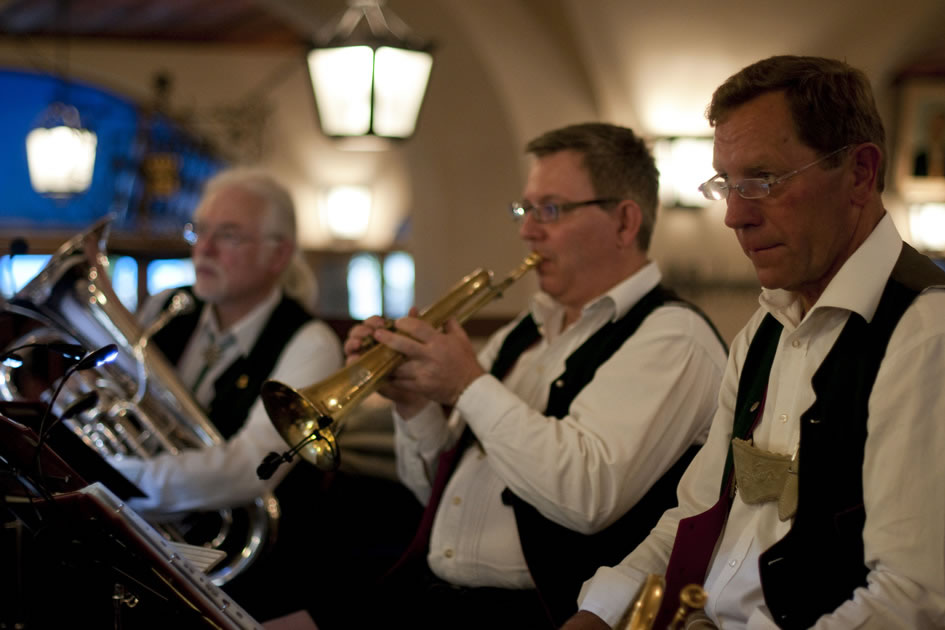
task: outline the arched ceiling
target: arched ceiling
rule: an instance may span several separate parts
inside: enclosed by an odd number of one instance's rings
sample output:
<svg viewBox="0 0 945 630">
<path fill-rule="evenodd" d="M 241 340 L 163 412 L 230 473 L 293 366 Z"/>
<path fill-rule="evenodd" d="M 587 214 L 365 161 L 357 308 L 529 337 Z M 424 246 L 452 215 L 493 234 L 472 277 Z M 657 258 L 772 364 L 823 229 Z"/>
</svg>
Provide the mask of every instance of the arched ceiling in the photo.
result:
<svg viewBox="0 0 945 630">
<path fill-rule="evenodd" d="M 390 0 L 386 4 L 419 34 L 435 41 L 438 53 L 416 135 L 406 143 L 373 154 L 344 152 L 320 134 L 302 57 L 307 40 L 344 11 L 344 0 L 71 0 L 67 20 L 59 11 L 61 0 L 0 0 L 0 65 L 54 70 L 66 40 L 70 74 L 111 87 L 143 103 L 153 97 L 153 75 L 165 70 L 175 77 L 169 107 L 208 126 L 229 115 L 228 125 L 254 126 L 263 141 L 253 157 L 277 170 L 294 190 L 309 248 L 338 247 L 327 240 L 314 209 L 325 185 L 369 183 L 381 205 L 375 230 L 361 246 L 383 248 L 395 242 L 410 248 L 427 277 L 417 279 L 419 303 L 476 266 L 512 267 L 523 250 L 502 208 L 521 189 L 526 163 L 520 149 L 527 140 L 548 128 L 594 118 L 631 126 L 645 136 L 709 133 L 702 113 L 714 87 L 742 66 L 775 53 L 813 54 L 843 58 L 868 72 L 893 136 L 896 117 L 895 77 L 932 59 L 931 70 L 943 68 L 945 4 L 942 0 L 864 0 L 708 3 L 701 0 Z M 707 211 L 667 238 L 666 230 L 682 219 L 667 216 L 657 228 L 654 256 L 666 267 L 719 270 L 718 274 L 744 277 L 744 264 L 714 211 Z"/>
</svg>

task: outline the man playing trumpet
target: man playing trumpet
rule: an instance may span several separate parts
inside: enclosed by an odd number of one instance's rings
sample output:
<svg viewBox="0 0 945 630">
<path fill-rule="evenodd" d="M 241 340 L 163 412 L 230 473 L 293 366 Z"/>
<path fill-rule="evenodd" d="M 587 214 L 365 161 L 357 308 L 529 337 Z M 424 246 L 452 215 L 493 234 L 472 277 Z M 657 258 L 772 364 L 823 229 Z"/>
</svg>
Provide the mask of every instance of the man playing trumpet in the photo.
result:
<svg viewBox="0 0 945 630">
<path fill-rule="evenodd" d="M 735 339 L 708 440 L 680 481 L 678 507 L 667 512 L 647 539 L 615 568 L 604 567 L 582 588 L 580 611 L 566 625 L 567 630 L 607 628 L 617 622 L 648 574 L 667 574 L 663 610 L 653 626 L 663 628 L 682 584 L 703 582 L 708 596 L 705 613 L 723 628 L 913 629 L 945 627 L 945 519 L 940 482 L 945 476 L 945 396 L 941 393 L 945 372 L 945 273 L 902 241 L 882 201 L 886 157 L 884 131 L 866 75 L 844 63 L 830 59 L 784 56 L 766 59 L 740 70 L 716 90 L 707 114 L 715 129 L 714 176 L 700 187 L 709 198 L 727 201 L 726 224 L 734 230 L 763 287 L 759 309 Z"/>
<path fill-rule="evenodd" d="M 452 319 L 439 331 L 415 315 L 398 320 L 392 333 L 377 316 L 352 329 L 344 346 L 351 362 L 370 336 L 407 357 L 380 391 L 394 402 L 397 462 L 400 478 L 427 505 L 447 465 L 439 456 L 458 446 L 460 451 L 438 505 L 429 507 L 433 523 L 428 542 L 420 538 L 417 559 L 400 565 L 386 581 L 394 594 L 380 609 L 412 627 L 546 627 L 559 624 L 571 614 L 581 581 L 590 576 L 594 563 L 644 537 L 665 507 L 674 503 L 674 480 L 706 433 L 725 359 L 725 348 L 704 316 L 660 285 L 660 271 L 646 258 L 657 210 L 658 171 L 644 143 L 630 129 L 592 122 L 550 131 L 529 143 L 526 151 L 534 157 L 521 202 L 510 205 L 523 242 L 542 258 L 537 268 L 541 288 L 526 312 L 492 336 L 478 355 L 460 325 Z"/>
</svg>

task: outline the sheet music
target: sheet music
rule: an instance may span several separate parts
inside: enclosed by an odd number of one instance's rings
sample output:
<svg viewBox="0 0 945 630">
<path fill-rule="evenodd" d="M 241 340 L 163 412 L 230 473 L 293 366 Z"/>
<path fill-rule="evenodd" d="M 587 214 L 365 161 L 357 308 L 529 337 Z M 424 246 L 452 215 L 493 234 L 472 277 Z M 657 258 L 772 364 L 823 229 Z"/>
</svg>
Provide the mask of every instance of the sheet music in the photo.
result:
<svg viewBox="0 0 945 630">
<path fill-rule="evenodd" d="M 178 552 L 182 556 L 197 567 L 201 571 L 206 574 L 224 558 L 226 557 L 226 553 L 220 550 L 178 542 L 170 541 L 170 543 Z"/>
<path fill-rule="evenodd" d="M 214 561 L 208 567 L 212 567 L 220 558 L 210 558 L 218 554 L 224 557 L 225 553 L 215 550 L 168 541 L 139 515 L 117 498 L 106 486 L 97 482 L 78 491 L 93 498 L 139 535 L 141 541 L 166 559 L 165 568 L 171 571 L 188 584 L 219 614 L 232 624 L 230 627 L 240 630 L 262 630 L 263 626 L 252 617 L 209 579 L 200 565 L 210 560 Z M 191 561 L 190 556 L 196 557 L 196 561 Z"/>
</svg>

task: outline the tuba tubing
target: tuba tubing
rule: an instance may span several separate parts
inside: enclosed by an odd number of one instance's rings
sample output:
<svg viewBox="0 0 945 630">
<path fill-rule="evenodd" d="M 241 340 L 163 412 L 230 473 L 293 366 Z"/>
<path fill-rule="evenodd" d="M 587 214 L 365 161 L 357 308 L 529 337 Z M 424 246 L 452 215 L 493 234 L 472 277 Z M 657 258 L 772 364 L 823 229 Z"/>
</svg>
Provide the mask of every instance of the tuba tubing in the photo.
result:
<svg viewBox="0 0 945 630">
<path fill-rule="evenodd" d="M 265 381 L 261 389 L 261 394 L 267 414 L 282 437 L 302 458 L 324 470 L 334 470 L 341 462 L 336 438 L 343 428 L 345 416 L 379 387 L 404 359 L 403 355 L 382 344 L 371 344 L 359 359 L 322 381 L 298 390 L 274 380 Z M 502 296 L 505 290 L 540 262 L 540 256 L 533 252 L 499 282 L 493 285 L 491 271 L 476 269 L 457 283 L 440 299 L 422 311 L 418 317 L 435 328 L 440 328 L 453 316 L 461 324 L 486 305 Z"/>
</svg>

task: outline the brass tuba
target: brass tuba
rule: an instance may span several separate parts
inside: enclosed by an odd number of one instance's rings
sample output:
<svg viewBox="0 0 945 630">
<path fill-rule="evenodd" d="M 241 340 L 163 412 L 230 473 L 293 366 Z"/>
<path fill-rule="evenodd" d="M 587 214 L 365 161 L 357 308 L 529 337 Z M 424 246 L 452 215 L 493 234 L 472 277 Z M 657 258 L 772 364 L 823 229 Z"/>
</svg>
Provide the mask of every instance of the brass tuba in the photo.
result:
<svg viewBox="0 0 945 630">
<path fill-rule="evenodd" d="M 383 345 L 377 344 L 365 351 L 358 360 L 322 381 L 298 390 L 277 381 L 267 380 L 261 388 L 261 395 L 267 412 L 276 429 L 292 449 L 283 455 L 271 454 L 260 468 L 283 461 L 289 461 L 296 452 L 320 469 L 329 470 L 336 469 L 341 461 L 336 439 L 343 428 L 346 415 L 378 388 L 384 380 L 403 360 L 403 355 Z M 492 271 L 477 269 L 453 286 L 446 295 L 420 313 L 418 317 L 436 328 L 442 327 L 452 316 L 461 324 L 487 304 L 500 297 L 505 290 L 541 261 L 539 254 L 531 253 L 500 282 L 492 284 Z"/>
<path fill-rule="evenodd" d="M 186 293 L 180 293 L 157 322 L 144 331 L 115 295 L 107 273 L 108 259 L 103 253 L 112 216 L 108 216 L 62 245 L 39 274 L 6 304 L 6 312 L 39 324 L 9 343 L 7 349 L 27 344 L 78 343 L 89 350 L 115 343 L 120 355 L 111 363 L 89 371 L 74 373 L 64 385 L 52 411 L 60 416 L 72 404 L 95 392 L 98 401 L 92 408 L 63 419 L 61 423 L 102 456 L 127 455 L 148 459 L 164 452 L 176 453 L 185 448 L 206 448 L 224 441 L 162 354 L 148 343 L 150 337 L 173 316 L 192 308 L 193 302 Z M 219 549 L 227 554 L 209 573 L 210 579 L 219 587 L 243 571 L 274 541 L 279 517 L 278 503 L 269 492 L 246 505 L 222 510 L 181 514 L 151 524 L 170 540 Z M 11 368 L 0 366 L 0 397 L 8 401 L 34 397 L 22 391 Z M 49 402 L 49 390 L 39 396 Z"/>
</svg>

